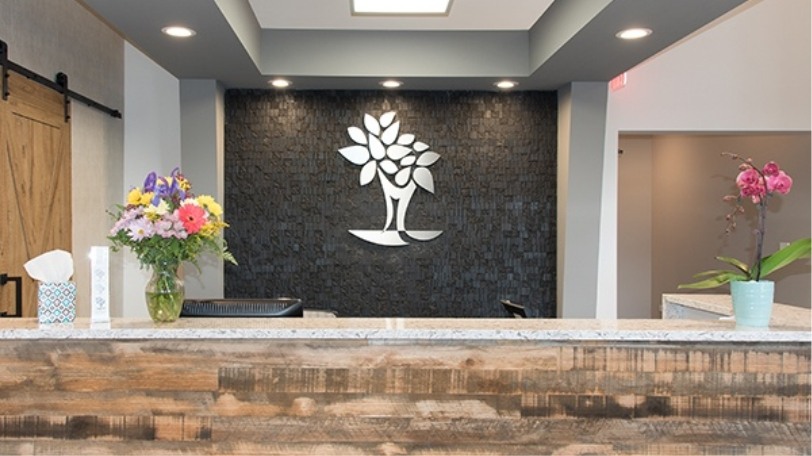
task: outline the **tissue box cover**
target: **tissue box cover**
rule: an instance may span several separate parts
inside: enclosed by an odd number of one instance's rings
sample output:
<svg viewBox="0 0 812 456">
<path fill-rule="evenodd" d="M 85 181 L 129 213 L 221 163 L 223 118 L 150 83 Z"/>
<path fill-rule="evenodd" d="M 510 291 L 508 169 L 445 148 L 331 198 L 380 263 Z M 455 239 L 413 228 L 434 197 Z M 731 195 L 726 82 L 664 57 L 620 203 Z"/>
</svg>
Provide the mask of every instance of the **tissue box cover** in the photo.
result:
<svg viewBox="0 0 812 456">
<path fill-rule="evenodd" d="M 76 315 L 76 283 L 69 281 L 67 282 L 44 282 L 39 284 L 38 291 L 38 318 L 40 323 L 60 323 L 73 322 Z"/>
</svg>

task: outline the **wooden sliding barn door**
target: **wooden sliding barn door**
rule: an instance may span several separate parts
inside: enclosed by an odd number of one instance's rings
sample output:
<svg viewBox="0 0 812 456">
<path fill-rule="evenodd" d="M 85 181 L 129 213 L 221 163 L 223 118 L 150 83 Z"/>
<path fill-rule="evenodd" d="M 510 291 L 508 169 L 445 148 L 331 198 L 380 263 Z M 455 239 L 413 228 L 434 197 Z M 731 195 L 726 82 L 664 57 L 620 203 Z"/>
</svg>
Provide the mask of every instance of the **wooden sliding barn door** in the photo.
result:
<svg viewBox="0 0 812 456">
<path fill-rule="evenodd" d="M 0 273 L 23 277 L 23 317 L 37 316 L 36 282 L 29 278 L 23 266 L 26 261 L 44 252 L 55 249 L 71 250 L 71 148 L 70 123 L 65 121 L 63 95 L 14 73 L 9 73 L 9 97 L 0 103 Z M 0 312 L 14 313 L 15 284 L 9 283 L 0 288 Z"/>
</svg>

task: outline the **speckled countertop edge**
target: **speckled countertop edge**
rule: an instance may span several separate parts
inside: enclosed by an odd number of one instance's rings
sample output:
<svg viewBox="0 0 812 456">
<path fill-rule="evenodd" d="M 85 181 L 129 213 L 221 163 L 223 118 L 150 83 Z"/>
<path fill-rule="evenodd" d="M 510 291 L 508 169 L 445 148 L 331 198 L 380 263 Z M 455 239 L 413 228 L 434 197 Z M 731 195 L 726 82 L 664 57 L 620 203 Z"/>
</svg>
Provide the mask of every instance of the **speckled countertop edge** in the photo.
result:
<svg viewBox="0 0 812 456">
<path fill-rule="evenodd" d="M 607 341 L 716 342 L 812 342 L 812 333 L 809 326 L 759 328 L 737 328 L 732 321 L 652 320 L 576 320 L 566 319 L 524 320 L 502 319 L 438 319 L 382 318 L 292 319 L 183 319 L 167 324 L 156 324 L 148 320 L 116 319 L 109 323 L 93 324 L 87 319 L 79 319 L 72 323 L 41 325 L 34 319 L 0 319 L 0 339 L 7 340 L 60 339 L 111 339 L 116 340 L 139 339 L 155 340 L 162 339 L 326 339 L 396 341 L 416 340 L 501 341 Z"/>
</svg>

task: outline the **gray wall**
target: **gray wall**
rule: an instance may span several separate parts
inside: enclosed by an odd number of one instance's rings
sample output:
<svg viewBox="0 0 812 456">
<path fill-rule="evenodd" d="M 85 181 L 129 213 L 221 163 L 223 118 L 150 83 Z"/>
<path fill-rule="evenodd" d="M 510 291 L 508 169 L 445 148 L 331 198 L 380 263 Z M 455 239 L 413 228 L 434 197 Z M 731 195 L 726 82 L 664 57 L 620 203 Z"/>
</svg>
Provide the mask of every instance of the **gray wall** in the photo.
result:
<svg viewBox="0 0 812 456">
<path fill-rule="evenodd" d="M 617 288 L 618 292 L 617 307 L 617 318 L 645 318 L 658 317 L 658 301 L 652 293 L 652 209 L 653 190 L 652 165 L 653 155 L 651 150 L 652 142 L 651 136 L 621 136 L 618 148 L 623 152 L 618 154 L 618 253 Z"/>
<path fill-rule="evenodd" d="M 618 287 L 619 317 L 657 317 L 662 293 L 691 292 L 677 289 L 677 284 L 690 282 L 694 273 L 726 266 L 713 258 L 718 255 L 731 256 L 751 263 L 754 247 L 755 207 L 750 203 L 745 204 L 746 215 L 739 219 L 738 229 L 730 236 L 723 235 L 726 225 L 724 217 L 731 207 L 720 199 L 725 195 L 735 193 L 734 179 L 738 172 L 736 163 L 720 155 L 724 150 L 752 158 L 759 165 L 773 159 L 793 177 L 793 187 L 789 195 L 777 195 L 769 204 L 764 254 L 774 252 L 782 242 L 810 236 L 810 149 L 810 135 L 806 133 L 747 133 L 742 134 L 622 136 L 620 144 L 624 152 L 619 159 L 619 218 Z M 809 308 L 811 303 L 810 260 L 803 260 L 769 276 L 776 284 L 776 302 Z M 729 293 L 728 287 L 697 291 L 701 293 Z M 652 293 L 645 296 L 644 291 L 649 285 Z M 643 228 L 649 222 L 650 232 Z"/>
<path fill-rule="evenodd" d="M 342 315 L 373 316 L 503 316 L 499 299 L 510 299 L 527 305 L 534 314 L 550 316 L 555 314 L 556 278 L 556 93 L 539 92 L 513 93 L 430 92 L 290 92 L 228 90 L 226 94 L 225 137 L 225 203 L 228 208 L 226 238 L 240 265 L 225 267 L 225 294 L 229 297 L 293 296 L 303 298 L 307 306 L 332 308 Z M 438 239 L 397 248 L 375 246 L 353 237 L 346 230 L 383 228 L 385 213 L 384 201 L 378 181 L 360 188 L 358 167 L 345 160 L 336 150 L 352 144 L 346 128 L 361 125 L 364 113 L 378 116 L 387 111 L 397 111 L 402 133 L 413 133 L 443 157 L 431 167 L 436 193 L 417 191 L 411 203 L 406 222 L 407 228 L 444 230 Z"/>
<path fill-rule="evenodd" d="M 607 89 L 605 83 L 570 83 L 558 91 L 558 140 L 557 163 L 559 168 L 558 197 L 557 204 L 559 209 L 558 250 L 561 254 L 557 258 L 558 282 L 558 316 L 565 318 L 614 318 L 614 309 L 605 309 L 606 298 L 599 293 L 599 272 L 603 169 L 603 157 L 602 153 L 605 135 Z"/>
</svg>

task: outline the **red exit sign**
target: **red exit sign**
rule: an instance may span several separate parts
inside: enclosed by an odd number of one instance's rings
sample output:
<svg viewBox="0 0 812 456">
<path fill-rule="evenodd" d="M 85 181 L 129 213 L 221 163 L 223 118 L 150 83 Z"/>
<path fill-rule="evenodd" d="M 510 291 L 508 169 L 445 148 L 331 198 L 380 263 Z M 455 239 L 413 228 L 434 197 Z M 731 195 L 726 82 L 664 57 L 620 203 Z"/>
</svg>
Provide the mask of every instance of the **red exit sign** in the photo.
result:
<svg viewBox="0 0 812 456">
<path fill-rule="evenodd" d="M 610 88 L 613 92 L 621 89 L 626 86 L 627 80 L 627 73 L 625 72 L 612 79 L 609 83 Z"/>
</svg>

